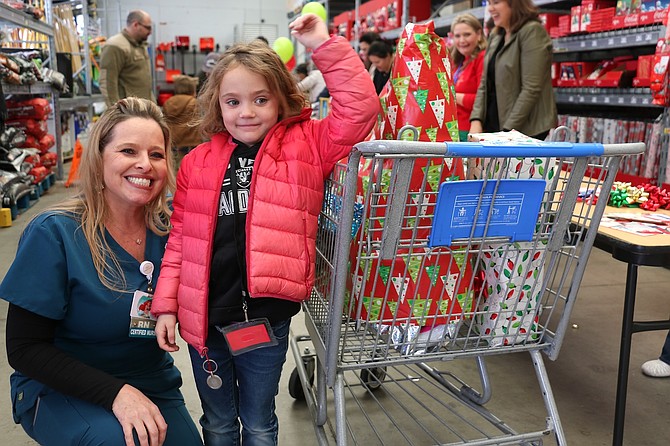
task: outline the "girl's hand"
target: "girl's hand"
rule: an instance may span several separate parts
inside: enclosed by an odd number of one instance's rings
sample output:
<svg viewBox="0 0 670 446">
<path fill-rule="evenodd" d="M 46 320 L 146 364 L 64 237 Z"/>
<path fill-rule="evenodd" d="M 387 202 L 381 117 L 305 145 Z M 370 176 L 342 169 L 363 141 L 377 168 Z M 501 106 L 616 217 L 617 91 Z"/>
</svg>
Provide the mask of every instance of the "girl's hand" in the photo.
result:
<svg viewBox="0 0 670 446">
<path fill-rule="evenodd" d="M 314 50 L 330 38 L 326 24 L 317 15 L 310 13 L 301 16 L 291 23 L 289 26 L 292 35 L 306 48 Z"/>
<path fill-rule="evenodd" d="M 167 430 L 167 425 L 158 407 L 138 389 L 126 384 L 121 389 L 114 400 L 112 406 L 112 410 L 122 427 L 126 446 L 135 446 L 135 442 L 133 438 L 133 431 L 135 431 L 139 440 L 140 446 L 161 446 L 165 441 Z"/>
<path fill-rule="evenodd" d="M 168 314 L 163 314 L 158 317 L 155 329 L 156 336 L 159 347 L 165 351 L 170 352 L 174 352 L 179 350 L 179 347 L 176 343 L 176 326 L 177 320 L 176 315 Z"/>
</svg>

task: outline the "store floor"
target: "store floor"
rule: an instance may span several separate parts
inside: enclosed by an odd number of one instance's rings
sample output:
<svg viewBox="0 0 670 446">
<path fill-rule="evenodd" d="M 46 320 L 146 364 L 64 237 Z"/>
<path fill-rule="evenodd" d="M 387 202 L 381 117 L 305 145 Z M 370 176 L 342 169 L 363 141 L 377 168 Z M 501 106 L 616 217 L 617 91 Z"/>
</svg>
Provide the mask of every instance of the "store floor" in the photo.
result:
<svg viewBox="0 0 670 446">
<path fill-rule="evenodd" d="M 569 444 L 579 446 L 611 445 L 614 403 L 626 265 L 614 260 L 605 252 L 593 249 L 571 321 L 572 327 L 563 344 L 560 356 L 555 362 L 546 361 L 550 381 Z M 670 411 L 670 379 L 653 379 L 645 377 L 638 371 L 641 363 L 658 355 L 665 337 L 664 331 L 635 334 L 632 350 L 625 437 L 625 445 L 667 446 L 670 436 L 670 426 L 667 415 Z M 491 357 L 487 361 L 491 377 L 494 400 L 491 411 L 517 430 L 524 432 L 538 429 L 537 421 L 546 415 L 529 354 L 508 354 Z M 288 395 L 288 377 L 295 366 L 290 352 L 285 367 L 277 403 L 280 422 L 280 445 L 315 445 L 316 441 L 309 412 L 304 402 L 296 402 Z M 658 268 L 640 268 L 636 315 L 638 319 L 665 318 L 670 312 L 670 301 L 667 296 L 670 288 L 670 271 Z M 69 191 L 59 182 L 30 209 L 13 222 L 13 227 L 0 228 L 0 278 L 4 276 L 13 258 L 21 230 L 35 213 L 65 198 Z M 14 446 L 34 444 L 11 419 L 8 380 L 11 370 L 3 353 L 0 359 L 0 444 Z M 201 413 L 185 347 L 174 356 L 184 376 L 183 390 L 190 410 L 196 420 Z M 468 374 L 473 370 L 470 359 L 446 362 L 442 367 Z M 357 431 L 357 442 L 370 446 L 379 442 L 370 432 Z M 0 300 L 0 341 L 4 347 L 4 322 L 7 304 Z M 301 315 L 292 322 L 294 334 L 306 333 Z M 389 444 L 404 444 L 402 438 L 394 438 Z M 547 439 L 545 445 L 555 445 L 554 439 Z"/>
</svg>

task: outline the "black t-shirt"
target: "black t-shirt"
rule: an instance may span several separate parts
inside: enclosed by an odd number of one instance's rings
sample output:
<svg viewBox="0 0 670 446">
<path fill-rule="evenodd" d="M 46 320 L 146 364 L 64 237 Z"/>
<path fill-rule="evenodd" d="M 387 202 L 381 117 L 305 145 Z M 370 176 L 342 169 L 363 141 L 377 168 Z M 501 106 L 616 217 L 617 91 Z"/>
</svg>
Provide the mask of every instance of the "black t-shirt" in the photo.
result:
<svg viewBox="0 0 670 446">
<path fill-rule="evenodd" d="M 250 185 L 254 164 L 261 142 L 249 147 L 235 140 L 238 145 L 233 153 L 222 184 L 213 247 L 209 285 L 209 325 L 226 325 L 230 323 L 244 321 L 242 302 L 243 277 L 246 277 L 245 251 L 246 239 L 245 227 Z M 299 303 L 277 298 L 247 298 L 249 319 L 267 317 L 271 323 L 282 321 L 298 313 L 300 309 Z M 231 183 L 232 172 L 236 178 L 235 185 Z"/>
</svg>

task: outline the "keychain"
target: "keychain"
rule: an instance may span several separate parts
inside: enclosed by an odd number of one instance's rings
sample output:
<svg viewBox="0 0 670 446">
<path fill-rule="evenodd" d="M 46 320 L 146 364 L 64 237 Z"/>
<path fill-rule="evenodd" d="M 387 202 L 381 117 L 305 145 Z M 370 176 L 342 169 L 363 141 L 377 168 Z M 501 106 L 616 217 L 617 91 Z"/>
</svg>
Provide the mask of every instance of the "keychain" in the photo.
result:
<svg viewBox="0 0 670 446">
<path fill-rule="evenodd" d="M 218 370 L 218 366 L 215 361 L 208 358 L 204 361 L 202 366 L 204 371 L 211 375 L 206 379 L 207 386 L 214 390 L 218 390 L 222 385 L 222 380 L 219 376 L 214 374 Z M 210 363 L 214 365 L 210 370 Z"/>
<path fill-rule="evenodd" d="M 154 264 L 150 261 L 146 261 L 145 259 L 140 265 L 139 271 L 147 278 L 148 284 L 148 292 L 151 293 L 152 291 L 152 275 L 154 271 Z"/>
</svg>

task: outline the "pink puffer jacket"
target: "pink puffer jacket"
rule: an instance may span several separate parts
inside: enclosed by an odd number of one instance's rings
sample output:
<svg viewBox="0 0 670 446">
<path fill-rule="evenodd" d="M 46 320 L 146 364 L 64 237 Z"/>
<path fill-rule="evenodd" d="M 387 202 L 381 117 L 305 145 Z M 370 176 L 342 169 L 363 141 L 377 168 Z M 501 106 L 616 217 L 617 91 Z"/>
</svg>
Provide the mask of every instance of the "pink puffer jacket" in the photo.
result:
<svg viewBox="0 0 670 446">
<path fill-rule="evenodd" d="M 315 242 L 318 216 L 323 201 L 323 183 L 337 162 L 351 151 L 353 144 L 363 140 L 371 130 L 380 107 L 373 85 L 358 56 L 344 39 L 335 37 L 322 45 L 313 53 L 313 61 L 325 77 L 331 96 L 330 116 L 320 121 L 309 119 L 311 110 L 305 109 L 301 115 L 280 121 L 267 135 L 255 161 L 251 184 L 246 226 L 247 238 L 246 253 L 249 295 L 301 301 L 308 298 L 314 281 Z M 173 228 L 168 241 L 152 306 L 152 314 L 177 314 L 181 336 L 203 355 L 208 331 L 208 283 L 210 275 L 211 257 L 221 184 L 232 153 L 236 146 L 228 133 L 214 135 L 211 141 L 200 145 L 184 158 L 179 171 L 172 218 Z"/>
</svg>

